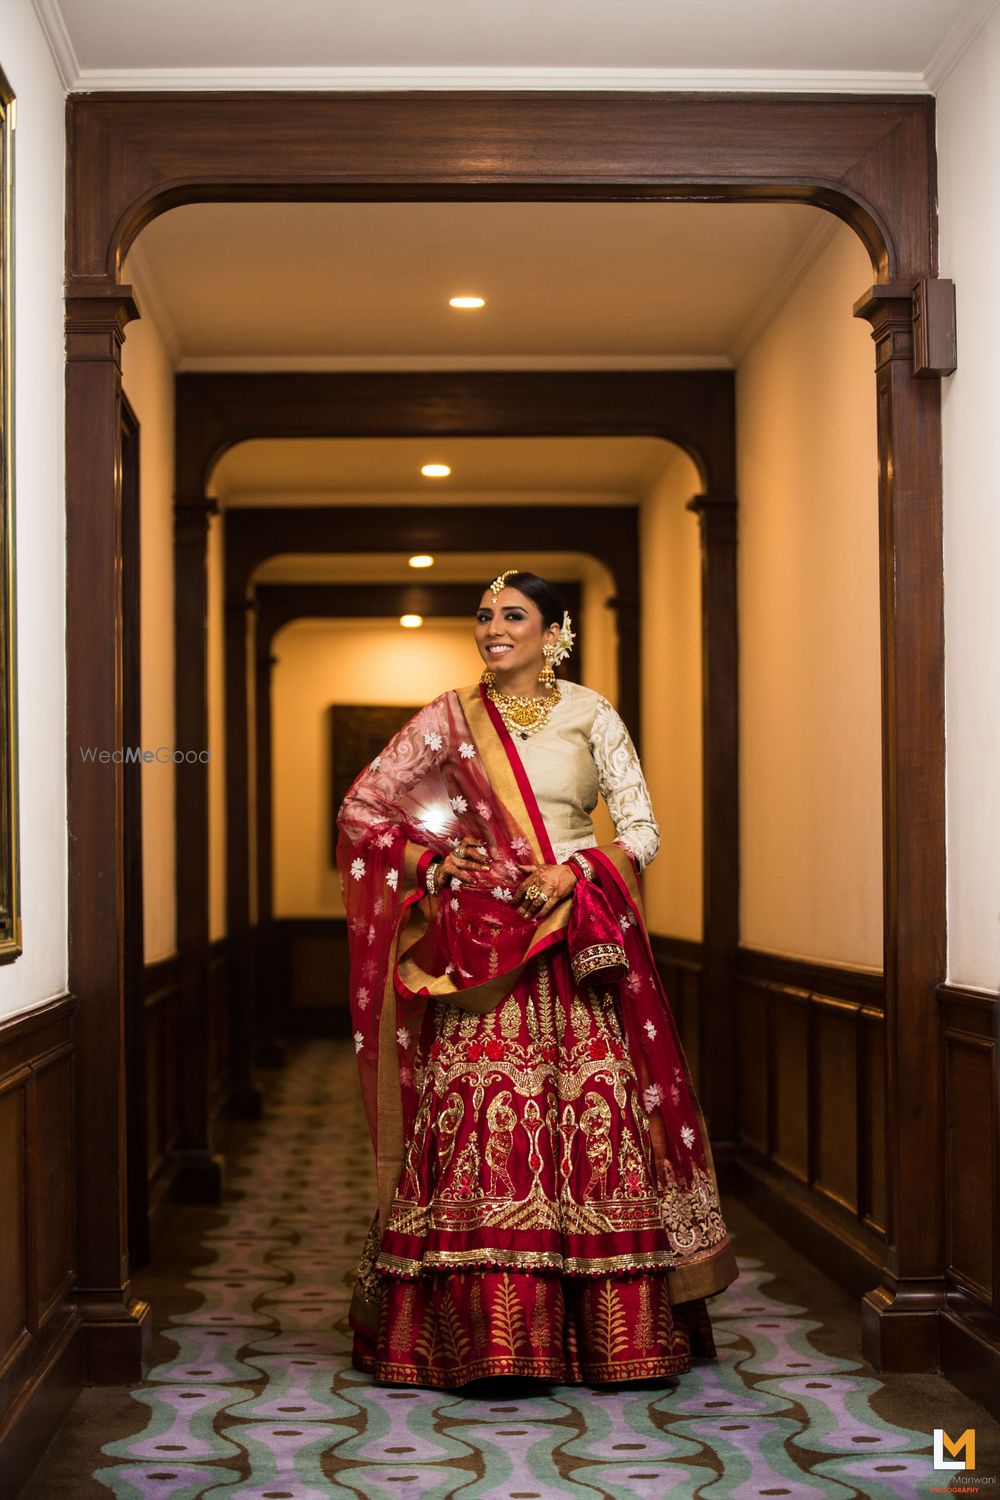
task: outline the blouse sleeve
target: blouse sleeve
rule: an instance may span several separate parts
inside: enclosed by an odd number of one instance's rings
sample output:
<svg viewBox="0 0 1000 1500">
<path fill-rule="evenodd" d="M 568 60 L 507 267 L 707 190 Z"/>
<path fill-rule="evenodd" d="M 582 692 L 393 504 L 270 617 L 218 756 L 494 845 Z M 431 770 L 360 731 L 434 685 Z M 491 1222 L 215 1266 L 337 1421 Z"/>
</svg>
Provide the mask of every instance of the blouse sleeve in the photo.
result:
<svg viewBox="0 0 1000 1500">
<path fill-rule="evenodd" d="M 658 853 L 660 838 L 648 790 L 636 751 L 625 724 L 610 703 L 602 698 L 599 703 L 591 729 L 590 744 L 598 774 L 599 791 L 605 800 L 616 830 L 616 840 L 633 855 L 640 870 L 644 870 Z"/>
</svg>

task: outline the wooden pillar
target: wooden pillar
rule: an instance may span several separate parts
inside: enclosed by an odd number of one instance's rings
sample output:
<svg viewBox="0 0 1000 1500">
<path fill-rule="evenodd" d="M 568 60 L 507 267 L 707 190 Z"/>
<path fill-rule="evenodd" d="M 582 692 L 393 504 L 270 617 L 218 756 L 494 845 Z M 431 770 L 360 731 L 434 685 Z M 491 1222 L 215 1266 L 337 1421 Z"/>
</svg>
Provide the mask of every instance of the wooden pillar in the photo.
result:
<svg viewBox="0 0 1000 1500">
<path fill-rule="evenodd" d="M 271 633 L 260 616 L 256 644 L 256 679 L 255 712 L 257 781 L 257 863 L 258 919 L 257 1012 L 261 1028 L 256 1060 L 264 1066 L 279 1067 L 284 1064 L 285 1054 L 281 1042 L 281 987 L 272 902 L 273 872 L 272 738 L 271 690 L 273 668 L 277 660 L 270 652 Z"/>
<path fill-rule="evenodd" d="M 944 749 L 943 571 L 939 380 L 913 375 L 912 282 L 876 286 L 856 304 L 855 314 L 871 323 L 875 342 L 879 440 L 878 479 L 881 608 L 886 1071 L 887 1251 L 883 1280 L 862 1301 L 863 1353 L 877 1369 L 891 1371 L 937 1369 L 939 1313 L 945 1306 L 944 1169 L 942 1051 L 936 985 L 946 977 Z"/>
<path fill-rule="evenodd" d="M 219 1202 L 223 1190 L 224 1161 L 212 1148 L 212 1095 L 209 993 L 209 768 L 206 758 L 180 759 L 175 768 L 176 911 L 182 1047 L 184 1052 L 179 1107 L 178 1169 L 173 1188 L 177 1196 L 189 1202 Z M 175 737 L 177 751 L 201 753 L 208 747 L 207 627 L 208 623 L 207 545 L 209 520 L 217 505 L 202 495 L 176 496 L 174 510 Z"/>
<path fill-rule="evenodd" d="M 733 495 L 710 493 L 696 496 L 686 506 L 699 516 L 701 549 L 703 772 L 703 962 L 698 1044 L 701 1065 L 697 1088 L 713 1141 L 732 1147 L 737 1135 L 736 1062 L 736 962 L 739 937 L 738 664 L 737 577 L 737 502 Z"/>
<path fill-rule="evenodd" d="M 242 595 L 234 597 L 227 593 L 225 612 L 225 682 L 227 762 L 227 908 L 230 961 L 231 1109 L 240 1119 L 259 1119 L 263 1101 L 254 1079 L 258 1032 L 256 1008 L 257 990 L 250 916 L 249 764 L 248 747 L 248 616 L 257 606 Z"/>
<path fill-rule="evenodd" d="M 77 1199 L 77 1301 L 84 1328 L 87 1380 L 95 1384 L 139 1381 L 149 1340 L 149 1305 L 131 1295 L 128 1267 L 126 1165 L 125 888 L 123 766 L 86 758 L 95 752 L 119 750 L 123 742 L 122 453 L 121 351 L 126 324 L 140 314 L 130 289 L 101 278 L 80 278 L 67 285 L 67 415 L 67 595 L 66 599 L 67 693 L 69 985 L 79 1004 L 76 1017 Z"/>
</svg>

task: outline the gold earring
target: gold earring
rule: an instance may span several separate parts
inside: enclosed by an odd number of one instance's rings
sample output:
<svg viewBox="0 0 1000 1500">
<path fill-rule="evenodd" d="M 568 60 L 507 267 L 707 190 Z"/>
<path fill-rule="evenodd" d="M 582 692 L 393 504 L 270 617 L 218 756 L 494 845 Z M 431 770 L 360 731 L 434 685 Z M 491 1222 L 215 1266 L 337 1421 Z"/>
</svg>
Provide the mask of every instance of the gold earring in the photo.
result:
<svg viewBox="0 0 1000 1500">
<path fill-rule="evenodd" d="M 555 686 L 556 680 L 552 662 L 556 647 L 550 643 L 546 643 L 543 647 L 544 665 L 539 675 L 538 680 L 546 692 L 551 692 Z"/>
<path fill-rule="evenodd" d="M 485 686 L 489 687 L 495 685 L 495 675 L 492 668 L 486 666 L 483 671 L 480 678 L 480 683 Z"/>
</svg>

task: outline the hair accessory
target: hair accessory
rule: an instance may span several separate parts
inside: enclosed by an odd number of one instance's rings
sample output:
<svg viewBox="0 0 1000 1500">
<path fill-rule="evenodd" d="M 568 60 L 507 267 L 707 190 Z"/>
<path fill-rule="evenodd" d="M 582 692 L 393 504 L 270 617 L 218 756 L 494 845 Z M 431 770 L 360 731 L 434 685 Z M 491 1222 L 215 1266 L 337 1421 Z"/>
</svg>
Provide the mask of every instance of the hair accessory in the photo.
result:
<svg viewBox="0 0 1000 1500">
<path fill-rule="evenodd" d="M 571 628 L 571 618 L 568 611 L 564 611 L 562 627 L 550 655 L 546 658 L 554 664 L 558 664 L 571 654 L 576 635 Z"/>
<path fill-rule="evenodd" d="M 494 599 L 495 600 L 504 587 L 506 579 L 520 570 L 516 569 L 509 569 L 499 575 L 492 582 L 489 587 Z"/>
</svg>

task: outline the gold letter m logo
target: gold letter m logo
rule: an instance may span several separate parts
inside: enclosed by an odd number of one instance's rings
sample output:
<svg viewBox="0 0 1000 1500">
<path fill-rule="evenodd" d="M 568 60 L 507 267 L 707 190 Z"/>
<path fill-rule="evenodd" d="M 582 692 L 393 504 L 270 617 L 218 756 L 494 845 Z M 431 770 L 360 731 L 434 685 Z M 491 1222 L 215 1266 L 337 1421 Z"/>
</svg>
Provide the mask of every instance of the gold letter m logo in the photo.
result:
<svg viewBox="0 0 1000 1500">
<path fill-rule="evenodd" d="M 953 1441 L 943 1429 L 934 1429 L 934 1468 L 950 1470 L 975 1469 L 975 1431 L 971 1428 L 963 1432 L 959 1438 Z M 958 1460 L 958 1453 L 965 1449 L 965 1461 Z M 944 1450 L 953 1456 L 951 1460 L 944 1459 Z"/>
</svg>

